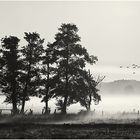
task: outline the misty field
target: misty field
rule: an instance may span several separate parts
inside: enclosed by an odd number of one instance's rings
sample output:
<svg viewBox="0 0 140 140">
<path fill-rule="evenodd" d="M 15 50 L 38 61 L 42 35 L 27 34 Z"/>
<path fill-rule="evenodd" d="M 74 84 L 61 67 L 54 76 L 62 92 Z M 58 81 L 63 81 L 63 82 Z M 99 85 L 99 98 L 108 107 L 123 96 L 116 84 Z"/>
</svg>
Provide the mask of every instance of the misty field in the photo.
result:
<svg viewBox="0 0 140 140">
<path fill-rule="evenodd" d="M 67 115 L 62 117 L 62 116 L 58 114 L 59 115 L 42 116 L 42 115 L 20 116 L 13 116 L 13 117 L 5 115 L 6 116 L 1 116 L 0 121 L 0 137 L 1 139 L 8 138 L 34 138 L 32 139 L 42 138 L 46 139 L 47 138 L 78 138 L 80 139 L 85 138 L 85 139 L 96 138 L 140 138 L 140 119 L 138 118 L 124 118 L 120 119 L 114 118 L 103 118 L 90 120 L 89 117 L 85 116 L 80 116 L 73 114 Z"/>
</svg>

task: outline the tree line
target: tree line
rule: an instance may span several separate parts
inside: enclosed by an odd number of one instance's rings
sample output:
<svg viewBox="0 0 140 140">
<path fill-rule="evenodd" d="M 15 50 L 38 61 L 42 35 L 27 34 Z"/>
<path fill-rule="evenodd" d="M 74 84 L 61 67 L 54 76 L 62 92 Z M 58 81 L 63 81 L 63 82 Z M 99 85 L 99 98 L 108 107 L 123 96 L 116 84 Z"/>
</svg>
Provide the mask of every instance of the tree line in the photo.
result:
<svg viewBox="0 0 140 140">
<path fill-rule="evenodd" d="M 55 41 L 51 43 L 49 42 L 45 47 L 44 43 L 44 39 L 39 36 L 41 35 L 35 32 L 29 33 L 25 32 L 24 37 L 25 42 L 26 40 L 26 46 L 19 46 L 20 39 L 15 36 L 7 36 L 1 39 L 0 54 L 0 87 L 2 92 L 6 97 L 5 102 L 12 104 L 13 114 L 19 113 L 24 114 L 26 101 L 28 101 L 32 95 L 41 98 L 45 105 L 45 114 L 48 114 L 48 103 L 50 99 L 54 98 L 58 101 L 56 104 L 61 113 L 66 114 L 67 112 L 67 107 L 73 104 L 78 102 L 88 110 L 90 110 L 91 102 L 93 101 L 97 104 L 101 99 L 97 87 L 102 78 L 95 80 L 90 71 L 85 69 L 86 64 L 88 63 L 92 65 L 98 61 L 97 57 L 90 55 L 86 49 L 79 43 L 81 39 L 78 34 L 78 29 L 76 25 L 72 24 L 62 24 L 59 29 L 54 38 Z"/>
</svg>

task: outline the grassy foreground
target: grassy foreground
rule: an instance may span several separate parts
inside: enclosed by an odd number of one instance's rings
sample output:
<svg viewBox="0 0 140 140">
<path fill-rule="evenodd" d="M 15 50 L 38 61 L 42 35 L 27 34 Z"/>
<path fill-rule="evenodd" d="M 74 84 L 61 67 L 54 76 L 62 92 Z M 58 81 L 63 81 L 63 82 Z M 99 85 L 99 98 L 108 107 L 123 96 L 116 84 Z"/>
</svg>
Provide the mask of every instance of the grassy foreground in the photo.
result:
<svg viewBox="0 0 140 140">
<path fill-rule="evenodd" d="M 44 138 L 42 139 L 53 138 L 67 138 L 65 139 L 74 138 L 86 138 L 84 139 L 93 138 L 136 138 L 140 138 L 140 127 L 139 125 L 127 124 L 90 124 L 65 124 L 49 124 L 45 125 L 41 124 L 1 124 L 0 127 L 0 137 L 1 139 L 8 138 L 13 138 L 11 139 L 18 138 L 16 139 L 23 138 L 30 138 L 35 139 L 40 138 L 38 139 Z"/>
<path fill-rule="evenodd" d="M 94 139 L 111 138 L 140 138 L 140 124 L 134 123 L 106 123 L 65 123 L 60 120 L 60 116 L 55 117 L 59 120 L 52 122 L 51 119 L 53 120 L 56 118 L 53 116 L 50 117 L 52 118 L 41 116 L 27 116 L 21 117 L 17 116 L 19 117 L 12 117 L 14 118 L 8 117 L 4 117 L 0 119 L 0 139 L 9 138 L 16 139 L 14 138 L 20 139 L 18 138 L 46 139 L 54 138 L 61 139 L 59 138 L 70 139 L 76 138 L 81 139 L 91 139 L 96 138 Z M 67 117 L 65 117 L 65 120 L 67 120 Z M 42 119 L 41 120 L 41 121 L 38 120 Z"/>
</svg>

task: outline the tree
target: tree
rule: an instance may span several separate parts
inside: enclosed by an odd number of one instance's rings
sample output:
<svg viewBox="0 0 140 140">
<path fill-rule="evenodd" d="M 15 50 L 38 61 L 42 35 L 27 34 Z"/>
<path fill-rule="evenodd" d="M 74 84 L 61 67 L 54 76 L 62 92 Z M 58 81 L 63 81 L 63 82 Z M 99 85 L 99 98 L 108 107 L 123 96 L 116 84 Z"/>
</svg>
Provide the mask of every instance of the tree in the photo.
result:
<svg viewBox="0 0 140 140">
<path fill-rule="evenodd" d="M 19 93 L 20 85 L 19 87 L 18 77 L 20 73 L 19 73 L 21 62 L 20 60 L 19 62 L 19 57 L 18 44 L 20 40 L 16 37 L 14 36 L 8 36 L 10 37 L 6 37 L 2 38 L 1 43 L 2 41 L 2 48 L 0 50 L 0 80 L 2 91 L 3 92 L 4 92 L 6 96 L 6 100 L 5 101 L 9 103 L 12 103 L 13 109 L 13 114 L 17 114 L 18 112 L 17 105 L 19 102 Z"/>
<path fill-rule="evenodd" d="M 54 66 L 57 59 L 56 53 L 55 50 L 55 46 L 52 44 L 48 43 L 47 48 L 45 50 L 45 54 L 42 58 L 43 61 L 41 70 L 41 74 L 43 78 L 41 80 L 41 86 L 39 90 L 40 96 L 44 95 L 43 96 L 42 102 L 45 102 L 45 114 L 46 114 L 50 113 L 48 111 L 48 101 L 52 98 L 54 94 L 52 92 L 53 89 L 55 88 L 57 80 L 58 80 L 58 76 L 56 70 L 57 70 L 55 66 Z"/>
<path fill-rule="evenodd" d="M 83 106 L 88 110 L 86 111 L 90 111 L 91 107 L 91 104 L 93 100 L 95 103 L 96 104 L 100 103 L 98 102 L 101 101 L 101 97 L 98 93 L 98 91 L 99 91 L 97 87 L 105 77 L 103 76 L 104 77 L 97 76 L 99 77 L 95 80 L 91 73 L 90 74 L 90 69 L 89 71 L 85 71 L 85 73 L 79 78 L 77 82 L 78 82 L 78 83 L 77 87 L 76 87 L 79 92 L 81 92 L 80 94 L 81 96 L 79 97 L 78 95 L 77 99 L 80 103 L 82 107 Z"/>
<path fill-rule="evenodd" d="M 31 33 L 26 33 L 25 31 L 25 36 L 24 38 L 27 42 L 28 44 L 26 46 L 22 47 L 21 54 L 22 52 L 22 60 L 23 64 L 22 71 L 21 81 L 23 89 L 22 95 L 21 96 L 22 100 L 22 104 L 21 113 L 24 113 L 25 101 L 30 98 L 28 97 L 31 95 L 36 95 L 37 93 L 37 89 L 39 85 L 40 75 L 40 70 L 39 66 L 42 59 L 42 55 L 44 51 L 43 47 L 44 39 L 41 39 L 39 34 L 35 32 Z"/>
<path fill-rule="evenodd" d="M 78 43 L 80 40 L 80 38 L 77 33 L 78 32 L 78 28 L 73 24 L 62 24 L 60 28 L 59 27 L 59 32 L 56 34 L 54 43 L 56 47 L 58 59 L 57 61 L 58 63 L 58 67 L 59 77 L 61 82 L 57 85 L 56 90 L 56 96 L 60 96 L 63 97 L 63 106 L 62 113 L 65 114 L 66 114 L 66 110 L 68 105 L 73 102 L 74 97 L 72 100 L 71 96 L 73 96 L 73 91 L 72 86 L 71 86 L 73 81 L 71 79 L 76 76 L 81 74 L 81 72 L 87 63 L 93 64 L 94 63 L 97 61 L 97 57 L 91 56 L 88 53 L 86 49 L 79 44 Z"/>
</svg>

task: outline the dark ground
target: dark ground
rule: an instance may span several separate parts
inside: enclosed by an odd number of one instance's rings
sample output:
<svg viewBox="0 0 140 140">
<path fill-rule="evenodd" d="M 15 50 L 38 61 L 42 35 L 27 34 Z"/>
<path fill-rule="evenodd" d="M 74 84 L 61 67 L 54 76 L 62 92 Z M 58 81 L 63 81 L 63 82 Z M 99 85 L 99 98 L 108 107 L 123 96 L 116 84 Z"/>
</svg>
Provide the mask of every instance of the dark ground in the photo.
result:
<svg viewBox="0 0 140 140">
<path fill-rule="evenodd" d="M 76 139 L 74 138 L 81 139 L 113 139 L 117 138 L 119 139 L 132 138 L 130 139 L 139 138 L 140 140 L 140 117 L 126 119 L 126 115 L 125 118 L 121 118 L 124 116 L 120 116 L 119 115 L 117 119 L 101 118 L 91 120 L 86 116 L 82 115 L 69 114 L 64 116 L 57 114 L 55 115 L 22 115 L 24 116 L 19 115 L 15 116 L 5 115 L 0 116 L 0 139 L 9 139 L 7 138 L 14 139 L 18 139 L 22 138 L 27 139 L 33 138 L 31 139 L 62 139 L 60 138 L 67 139 Z"/>
<path fill-rule="evenodd" d="M 26 124 L 18 123 L 1 123 L 0 126 L 0 139 L 9 138 L 15 139 L 14 138 L 20 139 L 18 138 L 26 138 L 31 139 L 29 138 L 35 139 L 39 138 L 40 139 L 48 139 L 52 138 L 56 139 L 61 138 L 70 139 L 68 138 L 89 139 L 93 138 L 97 139 L 99 138 L 101 139 L 106 138 L 110 139 L 111 138 L 140 138 L 140 125 L 132 124 L 44 124 L 24 123 Z"/>
</svg>

